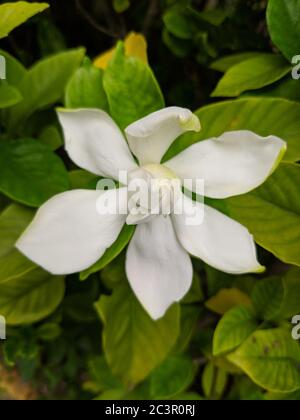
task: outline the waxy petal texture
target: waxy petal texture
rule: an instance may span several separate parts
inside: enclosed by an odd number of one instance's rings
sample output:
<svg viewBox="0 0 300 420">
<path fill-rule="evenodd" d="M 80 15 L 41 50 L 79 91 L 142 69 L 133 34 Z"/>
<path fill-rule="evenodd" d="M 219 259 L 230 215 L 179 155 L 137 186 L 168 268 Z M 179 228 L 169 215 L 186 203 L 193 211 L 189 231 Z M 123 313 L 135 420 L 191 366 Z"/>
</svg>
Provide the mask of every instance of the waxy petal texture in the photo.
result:
<svg viewBox="0 0 300 420">
<path fill-rule="evenodd" d="M 172 304 L 181 300 L 188 291 L 192 283 L 193 271 L 191 260 L 188 254 L 179 243 L 176 237 L 170 217 L 158 216 L 152 220 L 137 227 L 136 231 L 127 251 L 126 264 L 126 270 L 130 285 L 140 302 L 153 319 L 157 319 L 161 318 Z"/>
<path fill-rule="evenodd" d="M 200 131 L 201 128 L 199 120 L 192 112 L 187 109 L 176 107 L 169 107 L 153 113 L 146 117 L 132 124 L 124 130 L 129 143 L 132 153 L 136 156 L 139 161 L 140 165 L 160 163 L 167 150 L 177 137 L 188 131 Z"/>
<path fill-rule="evenodd" d="M 119 180 L 119 171 L 128 171 L 138 168 L 131 154 L 126 141 L 118 127 L 108 114 L 103 111 L 94 109 L 83 109 L 81 110 L 62 110 L 58 111 L 58 116 L 63 129 L 65 141 L 65 147 L 72 161 L 82 168 L 97 175 Z"/>
<path fill-rule="evenodd" d="M 85 190 L 74 190 L 55 196 L 40 208 L 35 218 L 16 244 L 17 248 L 30 259 L 53 274 L 70 274 L 86 269 L 96 262 L 113 243 L 117 238 L 125 222 L 126 215 L 99 214 L 97 207 L 97 199 L 104 196 L 112 207 L 119 202 L 126 206 L 127 194 L 126 187 L 118 190 L 111 190 L 104 192 Z"/>
<path fill-rule="evenodd" d="M 196 186 L 196 180 L 204 180 L 205 197 L 222 199 L 246 193 L 260 186 L 272 173 L 276 168 L 286 150 L 286 143 L 277 137 L 271 136 L 265 138 L 261 137 L 250 131 L 237 131 L 233 132 L 227 132 L 220 137 L 207 140 L 194 144 L 169 161 L 164 164 L 179 176 L 183 180 L 192 179 Z"/>
<path fill-rule="evenodd" d="M 255 272 L 262 272 L 264 269 L 257 260 L 255 241 L 252 236 L 246 228 L 237 222 L 218 211 L 206 205 L 192 201 L 189 197 L 184 196 L 184 202 L 185 214 L 174 214 L 172 218 L 177 236 L 183 247 L 192 255 L 199 258 L 211 266 L 223 272 L 234 274 L 241 274 Z M 191 223 L 191 214 L 193 217 L 193 223 Z M 187 223 L 188 218 L 190 221 Z"/>
</svg>

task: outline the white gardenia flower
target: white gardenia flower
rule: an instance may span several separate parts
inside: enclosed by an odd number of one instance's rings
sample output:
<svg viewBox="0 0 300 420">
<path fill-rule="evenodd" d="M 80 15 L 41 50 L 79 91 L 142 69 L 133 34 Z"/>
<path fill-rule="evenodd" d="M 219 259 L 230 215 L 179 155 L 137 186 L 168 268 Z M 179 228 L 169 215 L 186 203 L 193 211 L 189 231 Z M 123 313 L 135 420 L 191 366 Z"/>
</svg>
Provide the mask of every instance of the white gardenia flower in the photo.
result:
<svg viewBox="0 0 300 420">
<path fill-rule="evenodd" d="M 257 260 L 256 249 L 253 238 L 245 227 L 211 207 L 194 201 L 186 195 L 181 194 L 185 211 L 193 209 L 201 220 L 204 206 L 204 221 L 195 225 L 186 224 L 187 214 L 178 214 L 173 211 L 176 203 L 173 196 L 169 212 L 153 215 L 150 208 L 140 208 L 137 203 L 127 207 L 128 195 L 126 186 L 106 191 L 74 190 L 60 194 L 51 199 L 39 209 L 35 218 L 16 245 L 19 250 L 36 263 L 55 275 L 69 274 L 82 271 L 95 263 L 116 240 L 125 223 L 138 225 L 128 248 L 126 259 L 126 273 L 132 289 L 143 306 L 153 319 L 159 319 L 173 303 L 181 300 L 188 291 L 192 283 L 193 271 L 190 255 L 197 257 L 221 271 L 234 274 L 260 272 L 264 269 Z M 125 131 L 128 144 L 120 130 L 107 113 L 96 109 L 62 110 L 57 113 L 64 132 L 66 149 L 70 157 L 78 166 L 98 175 L 118 180 L 119 171 L 126 171 L 129 180 L 134 178 L 166 180 L 204 179 L 205 196 L 220 199 L 246 193 L 262 184 L 277 166 L 286 149 L 286 143 L 274 136 L 263 138 L 249 131 L 228 132 L 218 138 L 214 138 L 194 144 L 172 159 L 161 165 L 163 156 L 175 139 L 187 131 L 200 131 L 200 123 L 197 117 L 187 109 L 172 107 L 154 113 L 129 126 Z M 108 202 L 130 210 L 113 214 L 102 214 L 97 210 L 96 201 L 103 196 Z M 168 181 L 164 186 L 161 202 L 165 200 L 165 193 L 168 189 Z"/>
</svg>

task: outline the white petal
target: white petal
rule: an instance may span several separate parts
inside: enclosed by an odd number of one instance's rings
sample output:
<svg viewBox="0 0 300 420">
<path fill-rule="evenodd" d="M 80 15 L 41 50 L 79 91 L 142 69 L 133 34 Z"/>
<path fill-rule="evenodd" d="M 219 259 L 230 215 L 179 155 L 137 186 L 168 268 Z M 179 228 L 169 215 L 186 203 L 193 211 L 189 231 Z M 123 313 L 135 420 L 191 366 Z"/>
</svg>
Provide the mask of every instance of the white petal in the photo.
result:
<svg viewBox="0 0 300 420">
<path fill-rule="evenodd" d="M 130 125 L 125 131 L 131 150 L 138 159 L 141 165 L 159 163 L 166 152 L 175 139 L 187 131 L 200 131 L 201 128 L 199 120 L 192 112 L 187 109 L 175 107 L 169 107 L 153 113 L 146 117 Z"/>
<path fill-rule="evenodd" d="M 63 193 L 54 197 L 41 207 L 32 223 L 17 242 L 16 247 L 31 260 L 53 274 L 70 274 L 86 269 L 96 262 L 104 253 L 107 248 L 111 246 L 118 236 L 125 222 L 126 215 L 100 215 L 97 209 L 97 199 L 105 195 L 110 203 L 115 203 L 118 199 L 122 204 L 127 198 L 126 188 L 121 189 L 103 192 L 88 190 L 76 190 Z"/>
<path fill-rule="evenodd" d="M 174 214 L 172 217 L 177 236 L 182 245 L 190 254 L 199 258 L 211 266 L 221 271 L 232 274 L 255 273 L 264 271 L 264 269 L 257 260 L 256 248 L 254 240 L 252 236 L 246 228 L 237 222 L 218 211 L 206 205 L 194 202 L 189 198 L 184 195 L 184 214 Z M 192 215 L 194 212 L 194 219 L 192 224 L 190 218 L 187 223 L 187 214 Z"/>
<path fill-rule="evenodd" d="M 237 131 L 233 132 L 228 132 L 219 137 L 200 142 L 191 146 L 164 164 L 170 169 L 176 173 L 182 180 L 193 179 L 195 192 L 195 180 L 204 180 L 205 196 L 213 198 L 225 198 L 249 192 L 262 184 L 272 173 L 276 168 L 286 150 L 286 143 L 277 137 L 271 136 L 265 138 L 257 135 L 249 131 Z"/>
<path fill-rule="evenodd" d="M 65 142 L 65 147 L 70 157 L 78 166 L 95 174 L 111 178 L 118 180 L 119 171 L 129 171 L 135 169 L 137 166 L 131 154 L 127 143 L 120 130 L 108 114 L 103 111 L 94 109 L 83 109 L 81 110 L 58 110 L 58 116 L 64 132 Z"/>
<path fill-rule="evenodd" d="M 153 319 L 157 319 L 161 318 L 172 304 L 182 299 L 189 289 L 192 282 L 193 270 L 190 257 L 178 242 L 174 230 L 170 217 L 158 216 L 149 222 L 139 225 L 129 246 L 126 259 L 126 271 L 132 289 L 143 306 Z"/>
</svg>

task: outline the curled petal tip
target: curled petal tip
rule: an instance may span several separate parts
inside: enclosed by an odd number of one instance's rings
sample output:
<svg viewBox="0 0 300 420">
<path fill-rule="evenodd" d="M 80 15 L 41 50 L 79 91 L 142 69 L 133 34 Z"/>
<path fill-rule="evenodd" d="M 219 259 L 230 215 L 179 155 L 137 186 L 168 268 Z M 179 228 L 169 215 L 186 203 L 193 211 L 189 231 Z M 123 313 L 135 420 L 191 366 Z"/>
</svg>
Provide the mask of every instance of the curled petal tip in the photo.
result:
<svg viewBox="0 0 300 420">
<path fill-rule="evenodd" d="M 265 266 L 260 266 L 257 272 L 257 273 L 261 274 L 265 273 L 267 269 L 266 268 Z"/>
<path fill-rule="evenodd" d="M 270 175 L 272 175 L 278 167 L 287 151 L 287 143 L 282 140 L 281 139 L 282 145 L 282 146 L 278 154 L 276 161 L 275 161 L 270 173 Z"/>
<path fill-rule="evenodd" d="M 254 268 L 253 273 L 258 274 L 262 274 L 266 272 L 266 267 L 261 265 L 259 265 L 255 270 Z"/>
<path fill-rule="evenodd" d="M 191 113 L 192 112 L 189 112 L 181 116 L 180 117 L 180 123 L 184 130 L 188 131 L 192 131 L 199 132 L 201 129 L 201 124 L 199 119 L 196 115 Z"/>
</svg>

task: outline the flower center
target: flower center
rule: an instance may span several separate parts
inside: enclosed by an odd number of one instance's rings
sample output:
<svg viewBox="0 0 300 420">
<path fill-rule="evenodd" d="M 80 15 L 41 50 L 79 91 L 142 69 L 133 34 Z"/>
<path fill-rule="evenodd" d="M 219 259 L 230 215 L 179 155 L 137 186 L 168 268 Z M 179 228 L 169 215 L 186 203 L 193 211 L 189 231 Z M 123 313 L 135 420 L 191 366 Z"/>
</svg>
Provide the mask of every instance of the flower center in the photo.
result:
<svg viewBox="0 0 300 420">
<path fill-rule="evenodd" d="M 127 218 L 127 224 L 138 224 L 147 222 L 157 215 L 162 215 L 166 216 L 172 213 L 175 204 L 181 191 L 181 184 L 179 180 L 172 171 L 162 165 L 154 164 L 150 164 L 133 171 L 128 174 L 128 206 L 129 214 Z"/>
</svg>

